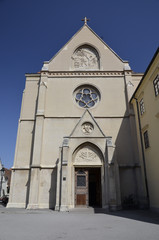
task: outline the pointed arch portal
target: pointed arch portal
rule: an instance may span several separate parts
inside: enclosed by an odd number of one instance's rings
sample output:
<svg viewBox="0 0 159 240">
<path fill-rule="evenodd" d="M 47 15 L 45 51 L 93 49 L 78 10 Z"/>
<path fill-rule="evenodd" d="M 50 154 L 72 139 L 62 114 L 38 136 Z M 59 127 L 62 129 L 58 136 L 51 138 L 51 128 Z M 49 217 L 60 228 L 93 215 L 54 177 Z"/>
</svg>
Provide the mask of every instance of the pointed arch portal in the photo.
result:
<svg viewBox="0 0 159 240">
<path fill-rule="evenodd" d="M 102 160 L 102 155 L 97 147 L 91 144 L 87 143 L 79 147 L 76 151 L 74 159 L 75 175 L 75 206 L 86 206 L 101 207 L 102 201 L 102 197 L 101 191 L 102 187 L 101 180 L 101 171 L 103 159 Z"/>
</svg>

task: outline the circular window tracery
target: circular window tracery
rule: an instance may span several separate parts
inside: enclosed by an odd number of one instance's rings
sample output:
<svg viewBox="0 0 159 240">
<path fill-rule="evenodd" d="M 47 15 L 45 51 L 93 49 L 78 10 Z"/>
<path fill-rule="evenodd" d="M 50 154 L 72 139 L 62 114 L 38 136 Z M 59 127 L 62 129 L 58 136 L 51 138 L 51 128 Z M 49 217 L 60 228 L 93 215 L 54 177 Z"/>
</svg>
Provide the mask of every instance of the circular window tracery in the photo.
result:
<svg viewBox="0 0 159 240">
<path fill-rule="evenodd" d="M 77 104 L 81 107 L 86 108 L 90 108 L 96 105 L 96 104 L 99 100 L 99 92 L 95 89 L 89 86 L 84 86 L 80 88 L 78 88 L 75 92 L 75 100 Z"/>
</svg>

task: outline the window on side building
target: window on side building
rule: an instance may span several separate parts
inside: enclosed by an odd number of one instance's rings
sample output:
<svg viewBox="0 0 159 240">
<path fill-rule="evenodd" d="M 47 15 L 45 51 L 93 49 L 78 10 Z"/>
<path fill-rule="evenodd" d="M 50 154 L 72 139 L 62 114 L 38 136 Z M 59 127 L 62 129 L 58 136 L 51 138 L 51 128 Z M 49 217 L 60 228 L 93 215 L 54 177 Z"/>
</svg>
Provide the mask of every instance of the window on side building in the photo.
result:
<svg viewBox="0 0 159 240">
<path fill-rule="evenodd" d="M 140 107 L 140 112 L 142 116 L 145 111 L 145 108 L 143 99 L 143 97 L 139 103 Z"/>
<path fill-rule="evenodd" d="M 144 139 L 145 149 L 146 149 L 150 146 L 149 143 L 148 131 L 147 130 L 143 133 Z"/>
<path fill-rule="evenodd" d="M 157 75 L 153 82 L 155 94 L 155 96 L 158 96 L 159 94 L 159 75 Z"/>
</svg>

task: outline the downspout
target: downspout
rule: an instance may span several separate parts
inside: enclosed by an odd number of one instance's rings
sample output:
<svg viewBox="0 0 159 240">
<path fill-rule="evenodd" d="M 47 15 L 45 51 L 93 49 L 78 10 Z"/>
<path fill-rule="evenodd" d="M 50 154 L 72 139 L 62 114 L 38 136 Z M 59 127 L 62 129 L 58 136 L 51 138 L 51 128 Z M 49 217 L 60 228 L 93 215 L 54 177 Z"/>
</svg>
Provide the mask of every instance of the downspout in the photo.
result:
<svg viewBox="0 0 159 240">
<path fill-rule="evenodd" d="M 60 183 L 59 196 L 59 212 L 61 207 L 61 203 L 62 189 L 62 169 L 63 155 L 63 145 L 61 149 L 61 153 L 60 166 Z"/>
<path fill-rule="evenodd" d="M 142 135 L 141 124 L 140 118 L 139 111 L 138 99 L 134 97 L 135 101 L 136 99 L 137 114 L 139 126 L 140 139 L 142 152 L 143 165 L 144 169 L 144 175 L 145 181 L 146 193 L 148 205 L 148 209 L 150 206 L 150 201 L 149 196 L 148 183 L 147 179 L 146 164 L 145 159 L 144 148 Z"/>
</svg>

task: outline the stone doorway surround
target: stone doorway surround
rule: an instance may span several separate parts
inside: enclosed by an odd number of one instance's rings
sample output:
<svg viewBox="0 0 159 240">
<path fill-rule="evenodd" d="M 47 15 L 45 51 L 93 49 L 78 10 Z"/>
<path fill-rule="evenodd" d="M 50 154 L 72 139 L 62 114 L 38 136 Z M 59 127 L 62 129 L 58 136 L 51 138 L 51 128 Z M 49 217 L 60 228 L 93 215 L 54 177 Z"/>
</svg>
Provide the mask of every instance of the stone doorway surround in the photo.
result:
<svg viewBox="0 0 159 240">
<path fill-rule="evenodd" d="M 101 208 L 111 208 L 115 209 L 120 207 L 121 203 L 120 194 L 119 171 L 118 166 L 116 159 L 115 152 L 115 146 L 112 142 L 112 137 L 106 137 L 100 128 L 91 114 L 87 108 L 86 110 L 75 127 L 69 137 L 64 137 L 62 146 L 60 147 L 59 156 L 59 160 L 57 164 L 57 178 L 56 205 L 55 209 L 57 210 L 66 211 L 76 207 L 75 196 L 75 168 L 101 168 Z"/>
<path fill-rule="evenodd" d="M 78 146 L 75 151 L 71 151 L 73 144 L 74 146 L 75 139 L 70 139 L 69 143 L 66 147 L 66 143 L 60 150 L 59 162 L 57 166 L 57 179 L 56 206 L 55 210 L 66 211 L 76 207 L 75 196 L 75 168 L 101 168 L 101 207 L 103 208 L 116 209 L 120 208 L 121 204 L 120 194 L 119 171 L 117 163 L 114 157 L 114 147 L 107 145 L 107 141 L 105 141 L 105 148 L 106 154 L 104 159 L 103 154 L 98 147 L 94 144 L 90 142 L 85 142 Z M 86 161 L 84 156 L 80 161 L 80 154 L 85 152 L 85 156 L 91 155 L 97 156 L 91 159 L 93 160 L 88 159 Z"/>
</svg>

